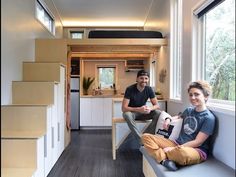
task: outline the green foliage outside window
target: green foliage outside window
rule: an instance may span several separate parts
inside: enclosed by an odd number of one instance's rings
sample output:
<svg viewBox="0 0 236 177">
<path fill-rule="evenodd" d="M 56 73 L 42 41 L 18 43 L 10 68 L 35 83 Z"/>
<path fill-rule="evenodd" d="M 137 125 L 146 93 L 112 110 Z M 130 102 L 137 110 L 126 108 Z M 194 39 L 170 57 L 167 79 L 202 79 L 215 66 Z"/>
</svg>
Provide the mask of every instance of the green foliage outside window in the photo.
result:
<svg viewBox="0 0 236 177">
<path fill-rule="evenodd" d="M 206 79 L 210 82 L 213 87 L 213 93 L 212 95 L 213 99 L 227 100 L 231 101 L 235 101 L 235 0 L 225 0 L 225 1 L 212 10 L 206 14 L 206 29 L 205 27 L 206 33 L 206 63 L 205 71 Z"/>
<path fill-rule="evenodd" d="M 115 69 L 114 67 L 108 68 L 110 67 L 106 67 L 102 68 L 99 68 L 99 84 L 103 90 L 104 89 L 112 88 L 114 83 L 115 83 Z"/>
</svg>

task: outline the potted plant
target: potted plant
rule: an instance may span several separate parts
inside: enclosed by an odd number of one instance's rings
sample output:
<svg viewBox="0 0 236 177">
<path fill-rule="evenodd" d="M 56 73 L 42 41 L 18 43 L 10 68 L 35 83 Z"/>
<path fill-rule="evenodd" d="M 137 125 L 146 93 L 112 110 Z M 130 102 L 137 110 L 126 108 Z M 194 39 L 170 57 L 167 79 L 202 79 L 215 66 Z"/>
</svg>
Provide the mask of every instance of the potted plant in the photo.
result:
<svg viewBox="0 0 236 177">
<path fill-rule="evenodd" d="M 158 90 L 155 92 L 157 99 L 161 99 L 159 100 L 163 99 L 162 93 L 161 93 L 160 89 L 156 89 Z"/>
<path fill-rule="evenodd" d="M 89 78 L 83 77 L 83 85 L 84 95 L 88 95 L 88 90 L 90 86 L 93 82 L 95 79 L 96 78 L 87 77 Z"/>
</svg>

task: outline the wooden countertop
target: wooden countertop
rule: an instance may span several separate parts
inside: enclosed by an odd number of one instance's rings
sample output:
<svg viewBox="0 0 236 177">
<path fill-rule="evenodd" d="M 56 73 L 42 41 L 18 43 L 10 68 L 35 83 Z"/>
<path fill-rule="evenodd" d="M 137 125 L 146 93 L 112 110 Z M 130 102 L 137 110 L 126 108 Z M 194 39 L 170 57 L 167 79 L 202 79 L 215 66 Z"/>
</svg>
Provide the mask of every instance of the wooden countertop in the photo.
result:
<svg viewBox="0 0 236 177">
<path fill-rule="evenodd" d="M 122 102 L 123 98 L 124 97 L 120 98 L 122 97 L 118 98 L 114 98 L 112 99 L 114 103 L 115 102 Z M 166 102 L 168 100 L 163 99 L 162 100 L 158 100 L 158 102 Z M 149 99 L 148 101 L 150 101 Z"/>
<path fill-rule="evenodd" d="M 118 98 L 123 99 L 123 95 L 118 94 L 116 95 L 111 95 L 106 94 L 102 95 L 83 95 L 79 97 L 82 98 Z"/>
<path fill-rule="evenodd" d="M 82 98 L 113 98 L 111 99 L 115 102 L 121 102 L 123 100 L 124 96 L 124 95 L 119 94 L 115 95 L 108 95 L 104 94 L 106 95 L 83 95 L 79 97 Z M 158 98 L 158 102 L 165 102 L 168 100 L 164 99 L 159 100 Z M 150 101 L 149 99 L 148 101 Z"/>
</svg>

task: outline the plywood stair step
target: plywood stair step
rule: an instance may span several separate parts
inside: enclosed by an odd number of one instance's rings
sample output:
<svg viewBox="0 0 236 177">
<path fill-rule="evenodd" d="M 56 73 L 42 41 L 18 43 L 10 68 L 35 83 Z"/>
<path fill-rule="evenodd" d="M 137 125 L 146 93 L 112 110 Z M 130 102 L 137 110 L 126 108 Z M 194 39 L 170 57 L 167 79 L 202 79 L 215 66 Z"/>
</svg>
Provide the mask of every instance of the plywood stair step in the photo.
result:
<svg viewBox="0 0 236 177">
<path fill-rule="evenodd" d="M 1 176 L 4 177 L 34 177 L 34 175 L 35 169 L 31 168 L 1 168 Z"/>
<path fill-rule="evenodd" d="M 1 137 L 4 138 L 38 138 L 46 134 L 47 128 L 47 110 L 48 106 L 46 105 L 5 105 L 1 106 Z"/>
<path fill-rule="evenodd" d="M 55 81 L 60 82 L 61 80 L 60 75 L 61 71 L 61 67 L 66 67 L 61 63 L 50 63 L 28 62 L 24 62 L 23 65 L 23 81 Z"/>
<path fill-rule="evenodd" d="M 65 147 L 64 136 L 64 129 L 66 128 L 64 125 L 65 117 L 65 105 L 64 101 L 65 97 L 65 88 L 66 66 L 61 63 L 55 62 L 25 62 L 23 65 L 23 81 L 12 81 L 12 105 L 1 105 L 1 176 L 6 177 L 46 177 L 61 154 Z"/>
<path fill-rule="evenodd" d="M 57 85 L 57 82 L 31 82 L 17 81 L 13 81 L 12 86 L 12 103 L 15 104 L 45 104 L 47 105 L 54 104 L 55 86 L 56 83 Z"/>
<path fill-rule="evenodd" d="M 40 154 L 44 154 L 44 141 L 42 136 L 41 138 L 37 139 L 8 139 L 2 138 L 1 141 L 1 176 L 6 177 L 16 177 L 20 175 L 15 173 L 17 173 L 17 172 L 23 175 L 20 177 L 43 177 L 44 175 L 44 157 Z"/>
</svg>

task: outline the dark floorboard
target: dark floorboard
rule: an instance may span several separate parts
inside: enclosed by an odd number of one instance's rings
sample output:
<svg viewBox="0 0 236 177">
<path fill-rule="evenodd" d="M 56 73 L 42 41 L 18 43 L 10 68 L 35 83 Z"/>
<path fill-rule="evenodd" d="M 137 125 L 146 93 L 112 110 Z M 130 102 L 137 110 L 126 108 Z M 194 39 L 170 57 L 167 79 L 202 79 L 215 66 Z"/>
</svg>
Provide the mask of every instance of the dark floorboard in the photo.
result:
<svg viewBox="0 0 236 177">
<path fill-rule="evenodd" d="M 49 177 L 144 177 L 142 170 L 142 156 L 138 149 L 138 147 L 133 140 L 132 135 L 128 137 L 126 141 L 122 145 L 117 152 L 117 159 L 112 161 L 112 151 L 111 134 L 111 130 L 81 130 L 79 131 L 72 131 L 71 138 L 71 142 L 61 155 L 57 162 L 52 169 L 48 176 Z"/>
</svg>

